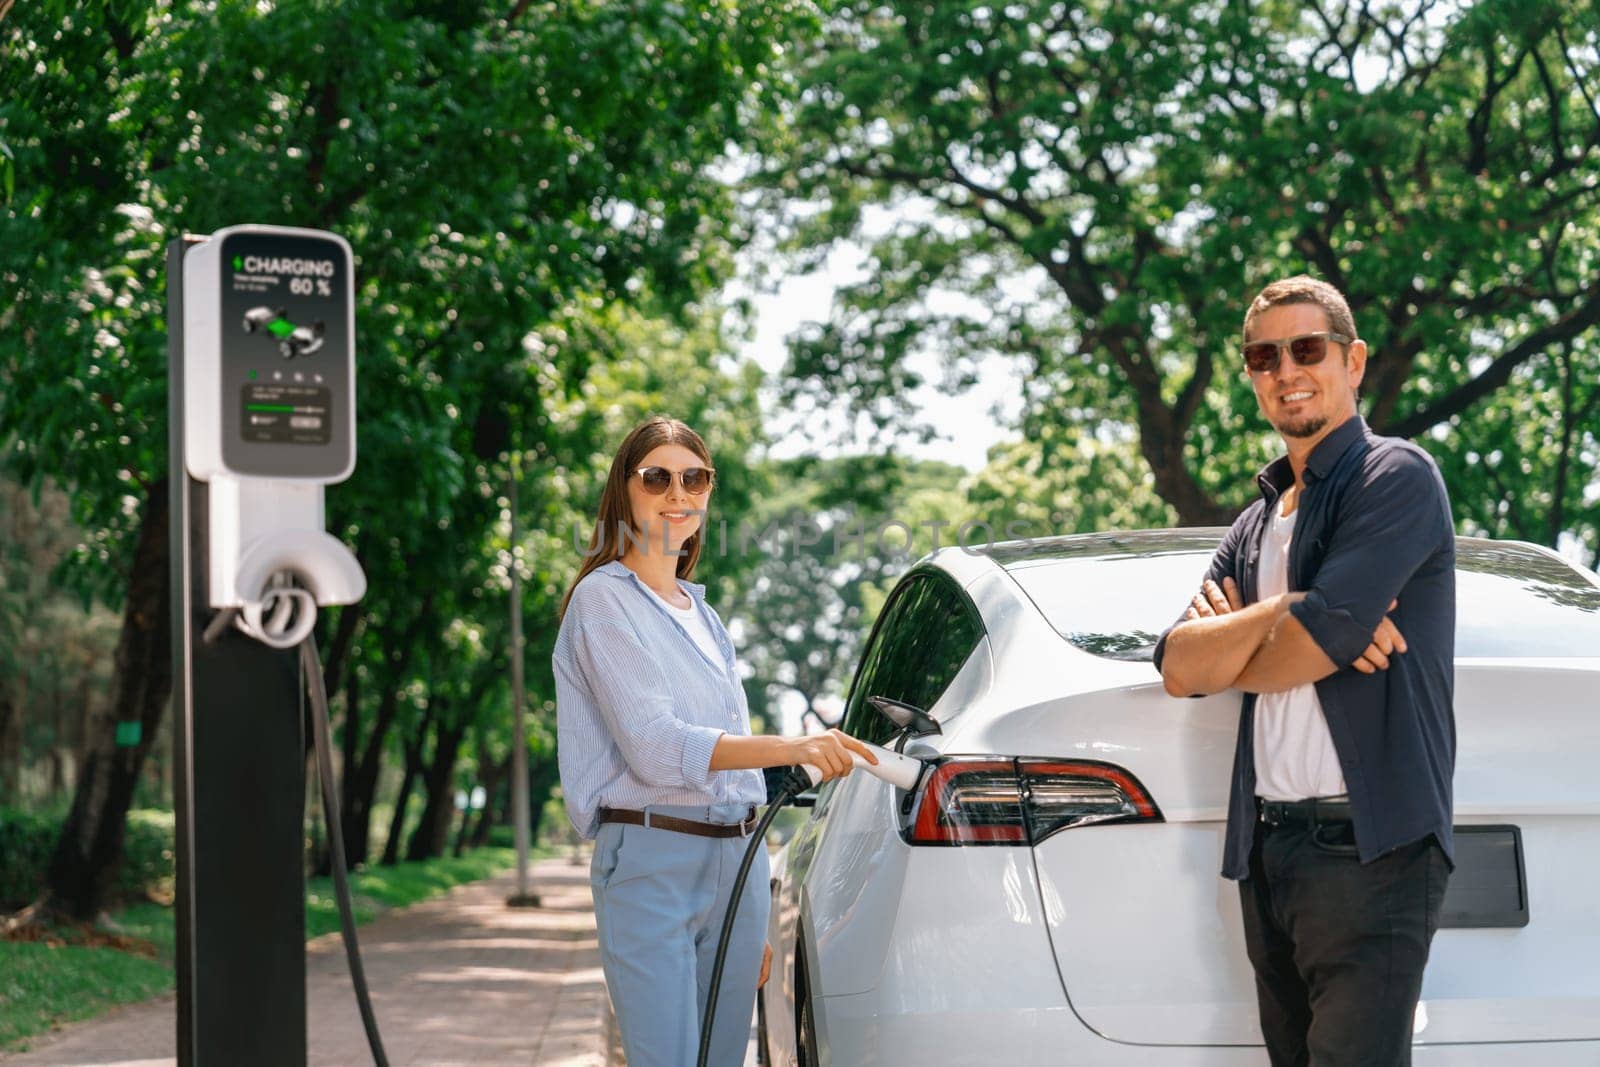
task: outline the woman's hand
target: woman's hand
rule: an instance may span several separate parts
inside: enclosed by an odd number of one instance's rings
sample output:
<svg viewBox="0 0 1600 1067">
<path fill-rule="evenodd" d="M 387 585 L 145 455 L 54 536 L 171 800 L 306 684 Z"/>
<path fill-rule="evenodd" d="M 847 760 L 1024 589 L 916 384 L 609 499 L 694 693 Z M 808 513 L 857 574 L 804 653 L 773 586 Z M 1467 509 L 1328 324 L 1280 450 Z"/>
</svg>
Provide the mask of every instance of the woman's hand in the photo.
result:
<svg viewBox="0 0 1600 1067">
<path fill-rule="evenodd" d="M 772 950 L 770 942 L 764 945 L 764 949 L 761 967 L 757 985 L 758 989 L 763 988 L 770 976 L 770 969 L 772 957 Z"/>
<path fill-rule="evenodd" d="M 826 733 L 789 738 L 792 755 L 790 762 L 815 766 L 821 773 L 824 781 L 849 774 L 853 767 L 851 753 L 860 754 L 868 763 L 877 764 L 877 759 L 863 743 L 836 729 L 830 729 Z"/>
</svg>

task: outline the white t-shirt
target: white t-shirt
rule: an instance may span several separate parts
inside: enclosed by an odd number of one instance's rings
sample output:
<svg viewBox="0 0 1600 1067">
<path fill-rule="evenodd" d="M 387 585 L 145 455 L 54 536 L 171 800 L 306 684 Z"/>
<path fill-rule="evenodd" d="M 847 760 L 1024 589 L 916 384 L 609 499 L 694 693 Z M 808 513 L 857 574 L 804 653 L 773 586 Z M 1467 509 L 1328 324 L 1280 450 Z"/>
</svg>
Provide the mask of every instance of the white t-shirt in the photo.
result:
<svg viewBox="0 0 1600 1067">
<path fill-rule="evenodd" d="M 707 622 L 699 610 L 693 596 L 685 591 L 684 595 L 689 597 L 689 606 L 681 608 L 670 603 L 650 588 L 650 592 L 684 628 L 700 649 L 713 664 L 726 668 L 723 655 Z"/>
<path fill-rule="evenodd" d="M 1269 800 L 1287 801 L 1344 795 L 1346 784 L 1314 684 L 1307 683 L 1284 692 L 1258 695 L 1254 713 L 1253 736 L 1257 795 Z M 1281 516 L 1275 504 L 1262 545 L 1257 585 L 1260 600 L 1288 592 L 1288 559 L 1299 509 L 1285 517 Z"/>
</svg>

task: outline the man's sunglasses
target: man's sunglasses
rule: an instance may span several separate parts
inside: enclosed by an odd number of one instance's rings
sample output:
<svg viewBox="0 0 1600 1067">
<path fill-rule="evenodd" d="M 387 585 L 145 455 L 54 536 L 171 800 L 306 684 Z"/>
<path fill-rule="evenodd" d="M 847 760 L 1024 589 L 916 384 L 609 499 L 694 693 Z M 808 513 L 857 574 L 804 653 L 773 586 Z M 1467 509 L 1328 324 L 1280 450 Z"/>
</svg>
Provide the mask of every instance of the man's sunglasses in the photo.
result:
<svg viewBox="0 0 1600 1067">
<path fill-rule="evenodd" d="M 667 468 L 655 466 L 637 468 L 633 473 L 639 477 L 643 489 L 649 494 L 658 496 L 667 492 L 676 473 L 683 489 L 690 494 L 699 495 L 708 492 L 714 485 L 714 469 L 703 467 L 691 467 L 675 473 Z"/>
<path fill-rule="evenodd" d="M 1296 365 L 1305 366 L 1317 365 L 1326 357 L 1329 343 L 1348 344 L 1354 339 L 1346 335 L 1330 332 L 1315 332 L 1277 340 L 1247 342 L 1242 349 L 1244 362 L 1250 373 L 1270 373 L 1276 370 L 1279 364 L 1281 350 L 1287 348 Z"/>
</svg>

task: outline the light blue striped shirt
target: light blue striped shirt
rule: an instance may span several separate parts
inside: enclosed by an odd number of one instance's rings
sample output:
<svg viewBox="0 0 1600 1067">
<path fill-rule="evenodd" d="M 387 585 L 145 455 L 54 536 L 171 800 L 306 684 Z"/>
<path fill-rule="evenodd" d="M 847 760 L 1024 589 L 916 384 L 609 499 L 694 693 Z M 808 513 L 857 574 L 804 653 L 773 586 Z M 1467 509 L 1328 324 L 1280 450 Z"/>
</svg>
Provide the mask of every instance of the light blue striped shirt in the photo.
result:
<svg viewBox="0 0 1600 1067">
<path fill-rule="evenodd" d="M 704 586 L 679 580 L 707 623 L 721 651 L 721 662 L 714 662 L 632 570 L 615 560 L 588 574 L 575 589 L 562 622 L 552 658 L 557 698 L 559 770 L 569 819 L 585 838 L 597 834 L 599 807 L 639 809 L 652 805 L 764 804 L 764 776 L 758 770 L 710 771 L 711 752 L 722 734 L 749 735 L 748 703 L 736 669 L 734 647 L 718 615 L 704 600 Z"/>
</svg>

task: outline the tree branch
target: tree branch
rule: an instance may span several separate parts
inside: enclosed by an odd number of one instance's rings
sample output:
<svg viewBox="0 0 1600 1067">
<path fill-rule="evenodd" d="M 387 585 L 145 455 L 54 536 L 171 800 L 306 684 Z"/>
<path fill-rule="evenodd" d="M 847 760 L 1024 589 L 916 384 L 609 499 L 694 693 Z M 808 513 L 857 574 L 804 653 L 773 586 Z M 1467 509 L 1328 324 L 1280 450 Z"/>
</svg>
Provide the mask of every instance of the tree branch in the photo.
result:
<svg viewBox="0 0 1600 1067">
<path fill-rule="evenodd" d="M 1552 345 L 1567 341 L 1600 322 L 1600 281 L 1587 292 L 1588 300 L 1573 311 L 1529 335 L 1495 360 L 1480 374 L 1457 388 L 1427 408 L 1416 412 L 1394 424 L 1379 427 L 1381 433 L 1411 438 L 1463 411 L 1505 384 L 1515 368 Z"/>
<path fill-rule="evenodd" d="M 1485 89 L 1467 124 L 1471 140 L 1471 146 L 1465 170 L 1476 175 L 1486 170 L 1488 151 L 1488 132 L 1492 119 L 1493 105 L 1500 92 L 1516 77 L 1532 46 L 1527 47 L 1518 52 L 1503 78 L 1496 80 L 1495 69 L 1494 41 L 1492 37 L 1484 42 L 1485 52 Z"/>
</svg>

